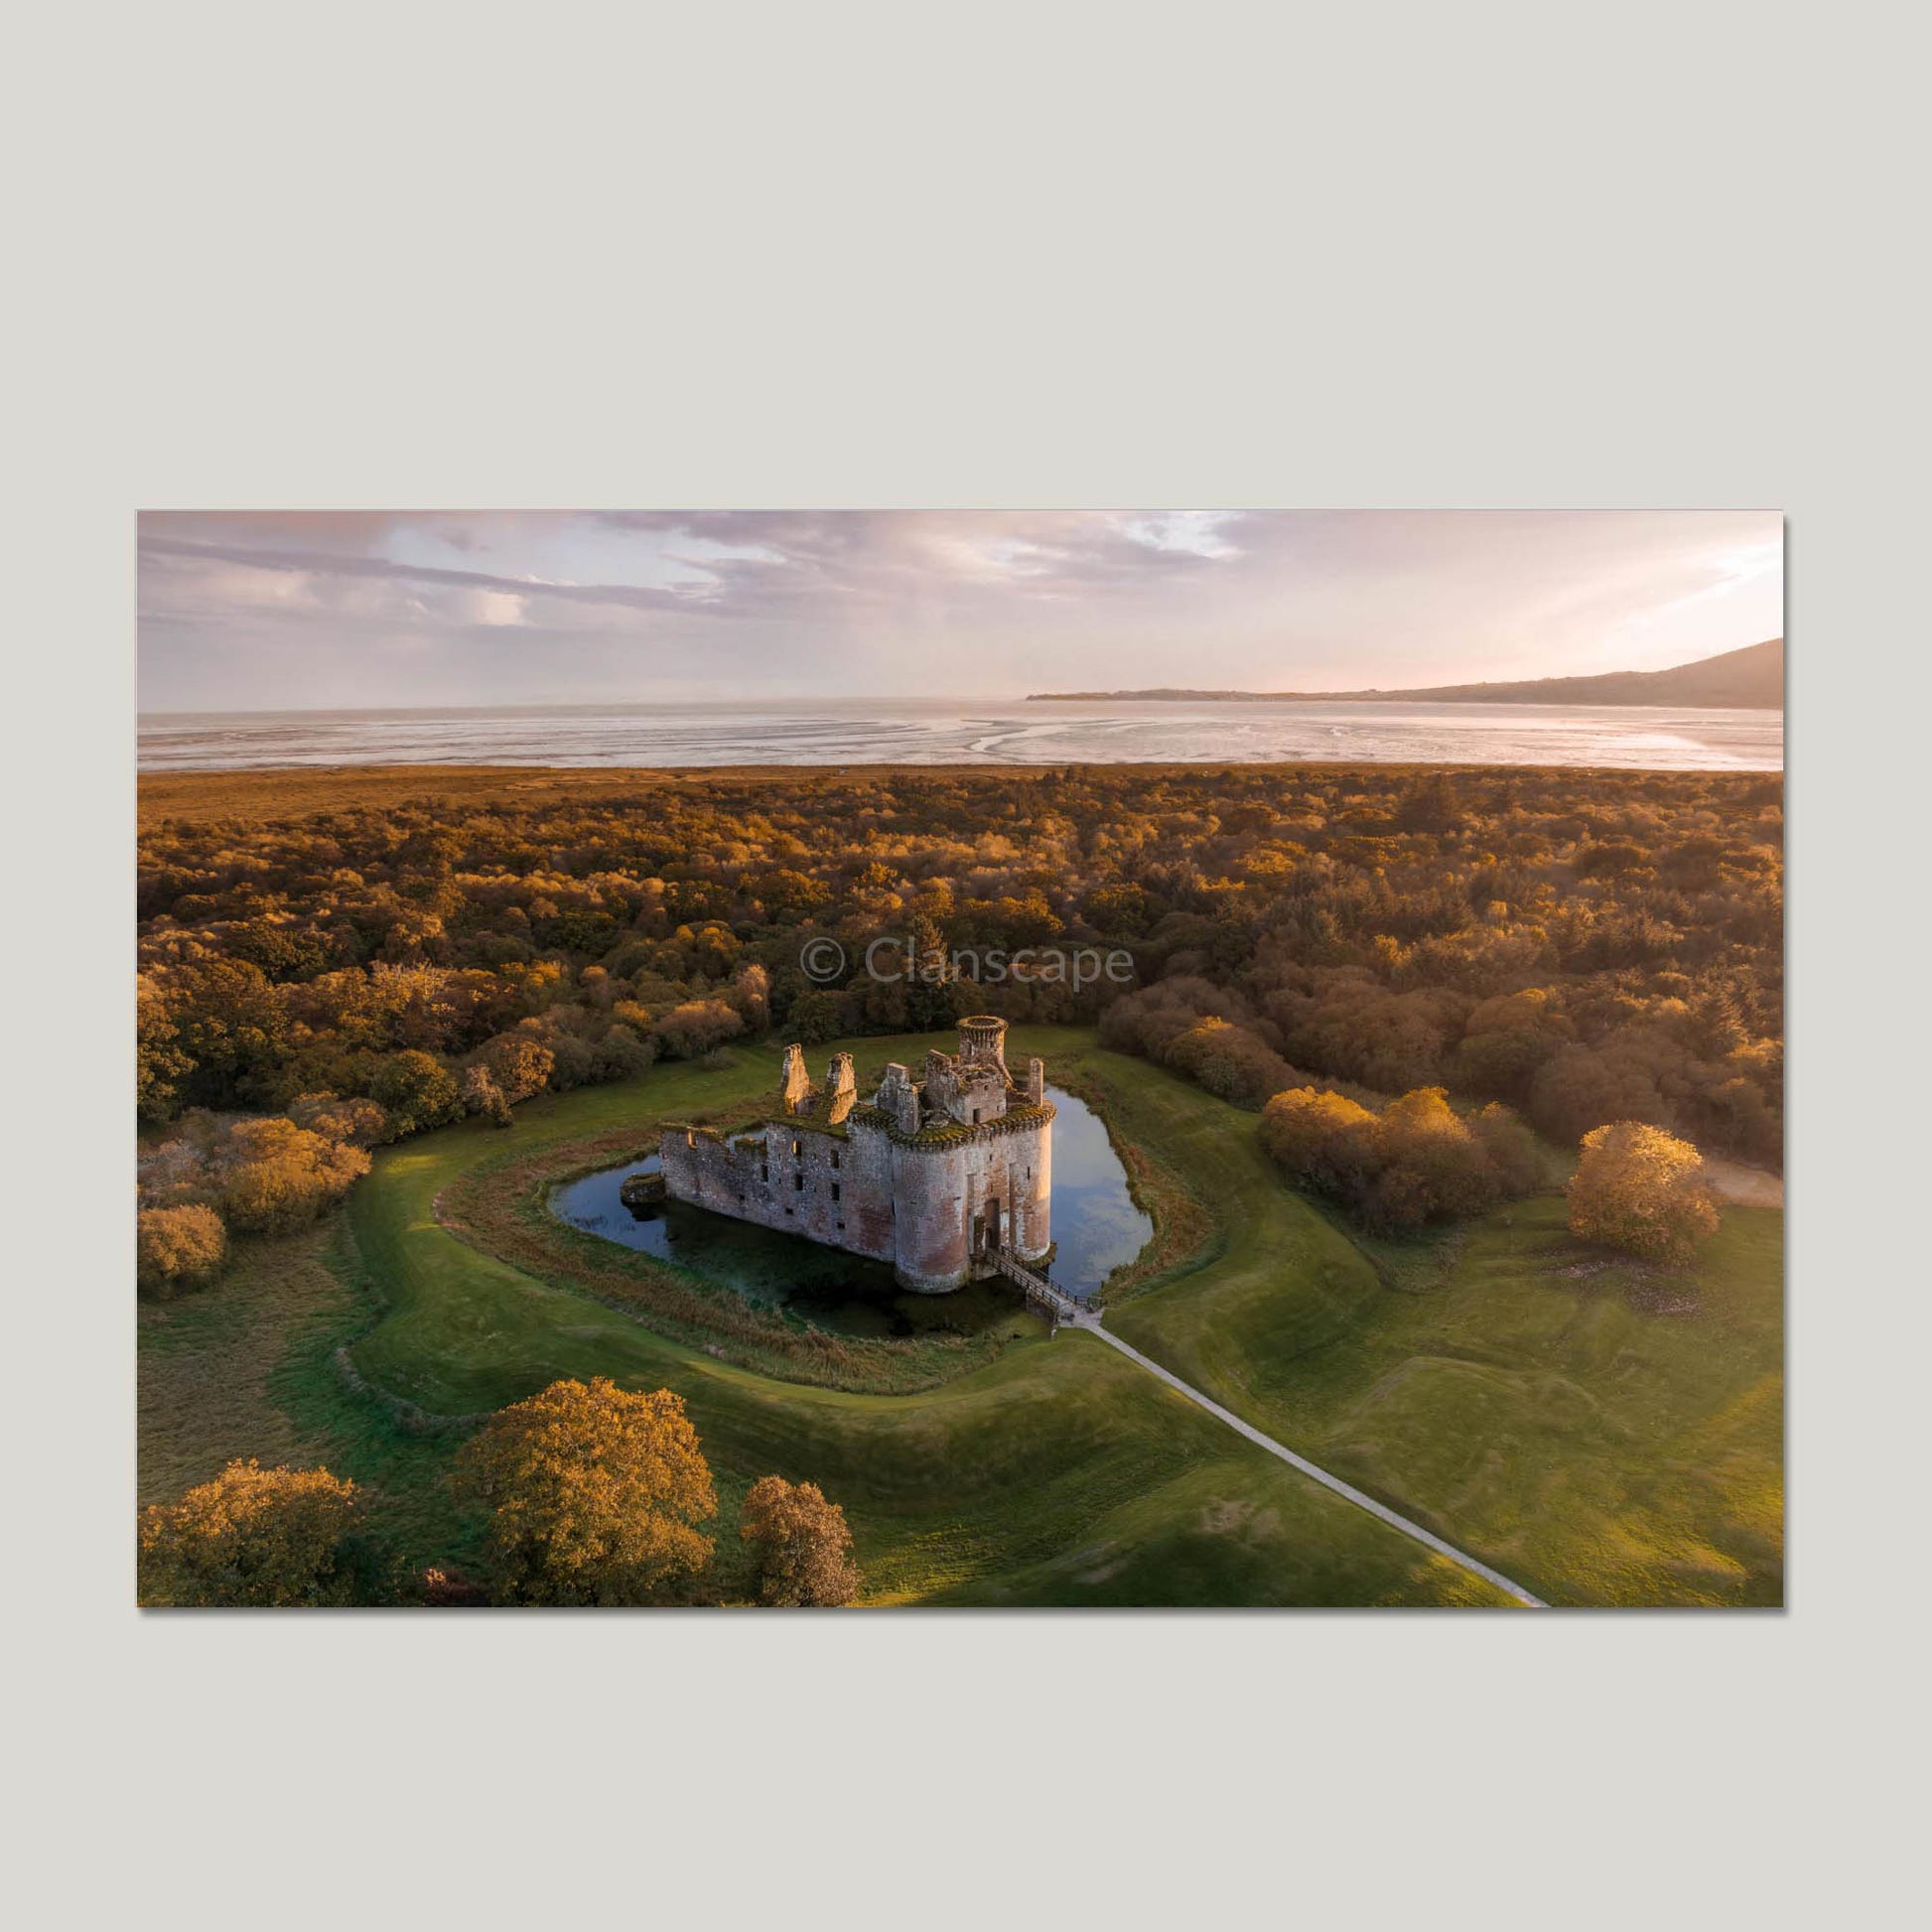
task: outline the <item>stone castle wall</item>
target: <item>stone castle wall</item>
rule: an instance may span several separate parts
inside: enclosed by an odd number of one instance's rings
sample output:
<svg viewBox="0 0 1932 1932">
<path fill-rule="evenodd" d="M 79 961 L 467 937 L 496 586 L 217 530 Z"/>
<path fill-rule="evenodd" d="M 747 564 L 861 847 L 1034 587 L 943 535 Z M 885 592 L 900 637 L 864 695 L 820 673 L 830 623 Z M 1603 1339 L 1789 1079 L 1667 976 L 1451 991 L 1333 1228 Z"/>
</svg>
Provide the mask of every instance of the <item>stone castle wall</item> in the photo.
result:
<svg viewBox="0 0 1932 1932">
<path fill-rule="evenodd" d="M 902 1067 L 889 1068 L 874 1105 L 858 1106 L 849 1054 L 835 1056 L 825 1089 L 811 1088 L 797 1046 L 785 1053 L 777 1116 L 726 1136 L 703 1128 L 667 1128 L 659 1146 L 666 1192 L 672 1198 L 893 1264 L 900 1284 L 920 1292 L 943 1293 L 991 1270 L 987 1252 L 997 1244 L 1039 1262 L 1050 1247 L 1050 1105 L 1045 1101 L 1041 1063 L 1031 1061 L 1025 1087 L 1011 1090 L 1000 1046 L 1005 1025 L 988 1021 L 962 1035 L 962 1057 L 928 1054 L 927 1078 L 915 1088 Z"/>
<path fill-rule="evenodd" d="M 728 1138 L 697 1129 L 668 1129 L 661 1140 L 660 1163 L 668 1195 L 678 1200 L 889 1262 L 896 1260 L 892 1146 L 883 1136 L 836 1135 L 799 1123 L 772 1121 Z"/>
</svg>

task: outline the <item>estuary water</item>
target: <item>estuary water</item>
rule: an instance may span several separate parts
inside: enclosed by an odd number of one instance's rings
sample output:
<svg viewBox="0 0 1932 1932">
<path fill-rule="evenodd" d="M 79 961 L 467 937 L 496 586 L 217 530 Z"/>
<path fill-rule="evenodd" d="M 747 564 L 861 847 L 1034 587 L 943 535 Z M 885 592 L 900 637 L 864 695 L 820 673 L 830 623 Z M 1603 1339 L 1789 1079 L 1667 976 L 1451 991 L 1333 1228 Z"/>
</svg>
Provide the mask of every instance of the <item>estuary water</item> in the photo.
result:
<svg viewBox="0 0 1932 1932">
<path fill-rule="evenodd" d="M 632 1209 L 621 1200 L 621 1183 L 632 1174 L 657 1171 L 658 1157 L 653 1156 L 561 1184 L 551 1194 L 550 1210 L 573 1227 L 685 1266 L 733 1287 L 755 1302 L 783 1305 L 823 1325 L 853 1332 L 904 1332 L 912 1320 L 943 1312 L 957 1298 L 912 1296 L 897 1289 L 889 1268 L 803 1239 L 673 1202 Z M 1048 1086 L 1057 1113 L 1052 1132 L 1052 1230 L 1056 1245 L 1048 1276 L 1061 1291 L 1084 1303 L 1114 1269 L 1135 1259 L 1153 1232 L 1153 1222 L 1132 1198 L 1126 1173 L 1101 1121 L 1082 1100 Z M 1012 1305 L 1018 1295 L 1003 1284 L 976 1284 L 956 1306 L 971 1320 L 984 1303 L 991 1311 Z"/>
<path fill-rule="evenodd" d="M 1382 761 L 1781 770 L 1784 715 L 1778 711 L 1412 703 L 1370 704 L 845 699 L 430 710 L 142 714 L 138 760 L 143 771 L 401 763 L 513 764 L 585 767 L 914 763 Z"/>
</svg>

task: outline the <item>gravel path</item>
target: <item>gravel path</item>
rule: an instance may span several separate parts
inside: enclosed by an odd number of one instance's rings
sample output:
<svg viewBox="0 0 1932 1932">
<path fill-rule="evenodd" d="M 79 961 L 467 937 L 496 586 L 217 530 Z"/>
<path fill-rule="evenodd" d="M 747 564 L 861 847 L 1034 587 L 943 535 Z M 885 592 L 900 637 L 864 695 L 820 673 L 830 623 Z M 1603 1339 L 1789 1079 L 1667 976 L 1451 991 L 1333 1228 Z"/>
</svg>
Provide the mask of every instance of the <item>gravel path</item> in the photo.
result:
<svg viewBox="0 0 1932 1932">
<path fill-rule="evenodd" d="M 1550 1606 L 1515 1582 L 1275 1441 L 1107 1330 L 1099 1312 L 1081 1312 L 1068 1323 L 1098 1337 L 1247 1439 L 1339 1496 L 1487 1582 L 1526 1607 L 1541 1608 Z"/>
<path fill-rule="evenodd" d="M 1706 1155 L 1704 1159 L 1705 1177 L 1722 1199 L 1746 1205 L 1781 1208 L 1784 1203 L 1784 1190 L 1782 1177 L 1774 1173 L 1721 1158 Z"/>
</svg>

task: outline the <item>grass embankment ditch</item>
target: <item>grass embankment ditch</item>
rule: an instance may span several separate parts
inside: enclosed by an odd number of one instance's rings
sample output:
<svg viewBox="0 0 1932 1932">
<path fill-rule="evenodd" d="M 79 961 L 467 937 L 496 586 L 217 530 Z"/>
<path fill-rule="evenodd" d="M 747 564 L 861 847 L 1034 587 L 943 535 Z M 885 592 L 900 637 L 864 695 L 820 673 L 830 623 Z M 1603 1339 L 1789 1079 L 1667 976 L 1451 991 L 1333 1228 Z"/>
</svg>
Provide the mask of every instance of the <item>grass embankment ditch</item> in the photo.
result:
<svg viewBox="0 0 1932 1932">
<path fill-rule="evenodd" d="M 513 1147 L 482 1159 L 455 1176 L 435 1202 L 438 1221 L 468 1244 L 512 1263 L 536 1278 L 583 1293 L 673 1337 L 777 1379 L 857 1391 L 907 1393 L 931 1387 L 989 1361 L 1013 1340 L 1038 1336 L 1041 1322 L 1016 1303 L 973 1333 L 944 1328 L 950 1298 L 929 1303 L 933 1331 L 916 1337 L 856 1337 L 829 1331 L 781 1309 L 758 1306 L 721 1282 L 568 1225 L 549 1211 L 550 1192 L 573 1179 L 635 1160 L 655 1150 L 655 1129 L 626 1130 L 535 1151 Z"/>
<path fill-rule="evenodd" d="M 400 1499 L 413 1558 L 465 1560 L 476 1533 L 448 1498 L 452 1438 L 416 1435 L 345 1386 L 330 1357 L 347 1338 L 358 1373 L 388 1395 L 449 1416 L 495 1408 L 561 1375 L 599 1375 L 684 1394 L 727 1501 L 766 1471 L 819 1482 L 848 1509 L 873 1601 L 1351 1604 L 1498 1601 L 1488 1587 L 1284 1466 L 1086 1334 L 1014 1334 L 995 1357 L 919 1393 L 853 1392 L 778 1379 L 578 1290 L 545 1237 L 541 1265 L 471 1244 L 436 1218 L 441 1195 L 480 1240 L 497 1241 L 465 1207 L 491 1165 L 611 1145 L 617 1162 L 649 1143 L 637 1127 L 671 1113 L 732 1112 L 776 1075 L 775 1049 L 720 1073 L 661 1066 L 635 1082 L 533 1102 L 509 1135 L 464 1127 L 388 1149 L 353 1194 L 341 1234 L 298 1237 L 281 1272 L 254 1263 L 210 1292 L 143 1312 L 143 1493 L 174 1493 L 235 1452 L 324 1461 Z M 1149 1204 L 1162 1230 L 1184 1229 L 1108 1313 L 1123 1336 L 1250 1421 L 1557 1602 L 1763 1602 L 1778 1593 L 1779 1216 L 1733 1209 L 1710 1261 L 1665 1312 L 1646 1305 L 1641 1282 L 1570 1243 L 1555 1199 L 1520 1203 L 1476 1224 L 1394 1291 L 1344 1230 L 1281 1183 L 1258 1149 L 1253 1119 L 1160 1069 L 1098 1048 L 1088 1031 L 1015 1028 L 1012 1050 L 1045 1055 L 1053 1081 L 1097 1101 L 1119 1145 L 1145 1153 Z M 493 1207 L 526 1229 L 540 1163 Z M 916 1057 L 926 1041 L 845 1041 L 868 1058 Z"/>
<path fill-rule="evenodd" d="M 1110 1322 L 1124 1337 L 1261 1428 L 1557 1602 L 1765 1605 L 1782 1601 L 1782 1216 L 1771 1209 L 1727 1206 L 1720 1234 L 1694 1269 L 1670 1276 L 1582 1245 L 1569 1235 L 1561 1195 L 1514 1202 L 1465 1227 L 1414 1244 L 1377 1244 L 1388 1288 L 1366 1301 L 1344 1343 L 1311 1346 L 1279 1318 L 1281 1298 L 1266 1266 L 1228 1265 L 1129 1304 Z"/>
</svg>

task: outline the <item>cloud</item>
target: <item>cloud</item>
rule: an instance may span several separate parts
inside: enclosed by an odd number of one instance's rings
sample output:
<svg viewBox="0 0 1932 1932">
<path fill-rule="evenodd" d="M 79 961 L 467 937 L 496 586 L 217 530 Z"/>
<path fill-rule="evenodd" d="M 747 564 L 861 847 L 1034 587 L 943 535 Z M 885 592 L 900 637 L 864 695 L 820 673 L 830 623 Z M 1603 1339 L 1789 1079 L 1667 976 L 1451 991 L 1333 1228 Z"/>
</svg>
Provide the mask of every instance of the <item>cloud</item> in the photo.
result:
<svg viewBox="0 0 1932 1932">
<path fill-rule="evenodd" d="M 448 586 L 524 596 L 541 595 L 571 602 L 619 605 L 642 611 L 703 610 L 706 594 L 619 585 L 573 584 L 391 561 L 385 558 L 228 544 L 145 535 L 141 538 L 141 560 L 166 558 L 232 565 L 255 571 L 282 572 L 313 578 L 324 576 L 415 585 Z"/>
<path fill-rule="evenodd" d="M 469 621 L 487 627 L 517 626 L 523 623 L 528 606 L 525 596 L 502 591 L 478 589 L 455 594 L 466 600 Z"/>
<path fill-rule="evenodd" d="M 141 695 L 147 708 L 518 702 L 830 694 L 1012 694 L 1030 689 L 1175 683 L 1294 689 L 1439 682 L 1676 662 L 1774 633 L 1779 626 L 1780 523 L 1772 513 L 1117 510 L 1090 511 L 163 512 L 140 519 Z"/>
</svg>

